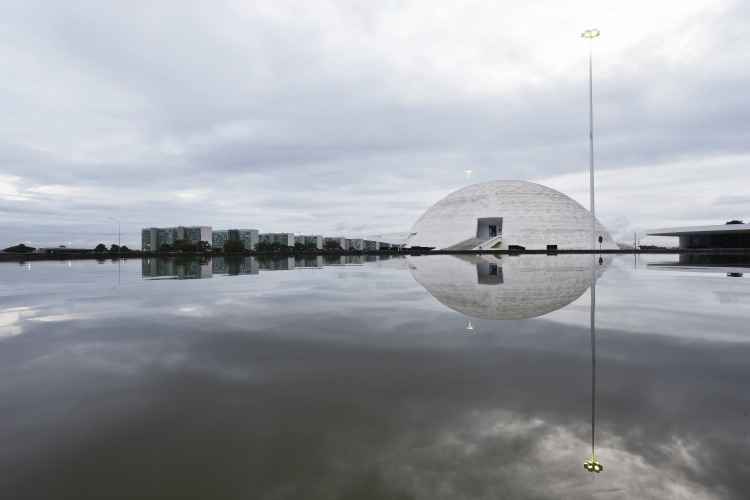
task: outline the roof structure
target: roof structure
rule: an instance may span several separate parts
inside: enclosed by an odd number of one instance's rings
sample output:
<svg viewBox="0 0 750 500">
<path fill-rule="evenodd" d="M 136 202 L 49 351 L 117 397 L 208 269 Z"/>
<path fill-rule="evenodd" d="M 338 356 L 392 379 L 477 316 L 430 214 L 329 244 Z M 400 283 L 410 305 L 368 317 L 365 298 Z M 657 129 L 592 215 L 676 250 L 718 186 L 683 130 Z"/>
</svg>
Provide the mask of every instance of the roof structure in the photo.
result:
<svg viewBox="0 0 750 500">
<path fill-rule="evenodd" d="M 740 232 L 750 232 L 750 224 L 724 224 L 720 225 L 698 226 L 693 226 L 653 229 L 646 232 L 648 236 L 679 236 L 691 234 L 732 234 Z"/>
</svg>

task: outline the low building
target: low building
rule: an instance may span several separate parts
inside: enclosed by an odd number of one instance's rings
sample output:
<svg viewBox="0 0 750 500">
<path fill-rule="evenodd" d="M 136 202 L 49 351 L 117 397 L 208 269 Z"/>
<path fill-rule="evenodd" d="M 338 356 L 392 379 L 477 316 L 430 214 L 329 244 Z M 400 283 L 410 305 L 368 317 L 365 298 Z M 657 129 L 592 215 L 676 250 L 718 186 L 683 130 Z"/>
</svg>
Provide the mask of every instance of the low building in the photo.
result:
<svg viewBox="0 0 750 500">
<path fill-rule="evenodd" d="M 88 254 L 92 252 L 92 249 L 82 248 L 69 248 L 65 246 L 60 246 L 56 247 L 44 247 L 35 249 L 34 253 L 48 255 L 69 254 Z"/>
<path fill-rule="evenodd" d="M 305 248 L 321 250 L 323 249 L 323 236 L 317 235 L 295 235 L 295 244 L 299 244 L 304 246 Z"/>
<path fill-rule="evenodd" d="M 750 224 L 732 221 L 733 222 L 721 225 L 699 226 L 680 227 L 657 229 L 647 231 L 648 236 L 666 236 L 679 238 L 679 248 L 693 249 L 709 248 L 713 249 L 728 248 L 750 248 Z"/>
<path fill-rule="evenodd" d="M 263 243 L 270 244 L 277 243 L 283 246 L 294 247 L 295 242 L 294 233 L 263 233 L 258 235 L 259 243 Z"/>
</svg>

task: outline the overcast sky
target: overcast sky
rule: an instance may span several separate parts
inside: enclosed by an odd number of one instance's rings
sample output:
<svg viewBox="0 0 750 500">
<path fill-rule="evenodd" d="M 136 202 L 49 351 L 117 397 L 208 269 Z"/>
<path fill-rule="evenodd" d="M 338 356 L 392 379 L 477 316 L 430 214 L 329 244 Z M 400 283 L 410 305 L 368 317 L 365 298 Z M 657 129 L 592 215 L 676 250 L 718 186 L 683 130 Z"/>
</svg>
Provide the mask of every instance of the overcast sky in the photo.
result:
<svg viewBox="0 0 750 500">
<path fill-rule="evenodd" d="M 592 26 L 603 30 L 594 47 L 597 142 L 597 214 L 617 239 L 632 240 L 633 231 L 662 226 L 725 222 L 731 218 L 750 219 L 750 79 L 748 68 L 750 9 L 747 2 L 683 0 L 679 2 L 439 1 L 285 1 L 137 2 L 2 0 L 0 4 L 0 56 L 4 67 L 0 96 L 0 246 L 15 243 L 89 245 L 114 239 L 112 217 L 122 220 L 123 242 L 138 248 L 142 226 L 192 224 L 352 236 L 404 232 L 434 201 L 469 183 L 498 179 L 530 179 L 561 190 L 587 206 L 587 46 L 579 33 Z"/>
</svg>

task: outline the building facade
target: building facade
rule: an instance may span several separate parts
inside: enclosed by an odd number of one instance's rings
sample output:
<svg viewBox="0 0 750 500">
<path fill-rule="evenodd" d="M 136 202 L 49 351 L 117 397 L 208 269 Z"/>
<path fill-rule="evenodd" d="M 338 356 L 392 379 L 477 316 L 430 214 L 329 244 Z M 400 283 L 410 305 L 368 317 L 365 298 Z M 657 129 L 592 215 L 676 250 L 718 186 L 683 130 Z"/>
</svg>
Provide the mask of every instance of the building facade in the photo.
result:
<svg viewBox="0 0 750 500">
<path fill-rule="evenodd" d="M 216 249 L 222 249 L 226 241 L 229 241 L 229 230 L 214 230 L 212 234 L 212 247 Z"/>
<path fill-rule="evenodd" d="M 211 226 L 178 226 L 176 227 L 154 227 L 142 229 L 142 240 L 141 249 L 144 251 L 157 251 L 164 245 L 173 245 L 176 241 L 180 240 L 195 244 L 202 242 L 211 245 L 213 241 L 212 230 Z"/>
<path fill-rule="evenodd" d="M 239 241 L 241 241 L 245 249 L 253 251 L 256 249 L 259 239 L 259 231 L 256 229 L 237 229 L 237 236 Z"/>
<path fill-rule="evenodd" d="M 342 250 L 348 250 L 347 239 L 342 237 L 324 237 L 324 246 L 335 244 Z"/>
<path fill-rule="evenodd" d="M 364 240 L 363 245 L 364 243 L 364 249 L 367 251 L 378 251 L 380 247 L 378 242 L 377 241 L 369 240 Z"/>
<path fill-rule="evenodd" d="M 693 249 L 709 248 L 713 249 L 730 248 L 750 248 L 750 224 L 738 223 L 729 223 L 721 225 L 699 226 L 670 228 L 650 230 L 646 234 L 650 236 L 669 236 L 678 238 L 680 248 Z"/>
<path fill-rule="evenodd" d="M 506 250 L 515 246 L 538 250 L 560 249 L 583 250 L 614 249 L 618 248 L 606 229 L 597 221 L 593 221 L 591 213 L 573 199 L 560 192 L 536 183 L 515 180 L 505 181 L 500 180 L 471 185 L 449 194 L 426 211 L 415 223 L 406 242 L 407 246 L 448 250 Z"/>
<path fill-rule="evenodd" d="M 293 233 L 262 233 L 258 236 L 260 244 L 261 243 L 271 244 L 276 243 L 280 244 L 283 246 L 294 247 L 295 242 L 295 238 Z"/>
<path fill-rule="evenodd" d="M 213 230 L 213 240 L 212 244 L 213 248 L 222 249 L 227 241 L 240 241 L 242 244 L 245 250 L 255 250 L 259 239 L 259 231 L 256 229 L 227 229 L 223 230 Z"/>
<path fill-rule="evenodd" d="M 364 251 L 365 248 L 363 239 L 347 239 L 347 244 L 348 250 L 355 251 Z"/>
<path fill-rule="evenodd" d="M 324 241 L 323 236 L 317 235 L 295 235 L 295 244 L 299 244 L 304 246 L 306 248 L 322 250 Z"/>
</svg>

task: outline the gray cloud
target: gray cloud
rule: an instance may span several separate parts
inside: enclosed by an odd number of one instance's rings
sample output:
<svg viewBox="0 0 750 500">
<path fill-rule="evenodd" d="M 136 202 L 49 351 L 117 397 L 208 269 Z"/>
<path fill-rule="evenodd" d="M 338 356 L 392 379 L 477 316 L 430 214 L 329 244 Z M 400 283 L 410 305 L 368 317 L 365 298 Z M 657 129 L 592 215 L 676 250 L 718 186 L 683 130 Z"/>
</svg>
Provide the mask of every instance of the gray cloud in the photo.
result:
<svg viewBox="0 0 750 500">
<path fill-rule="evenodd" d="M 499 178 L 547 179 L 584 170 L 586 163 L 586 92 L 583 54 L 579 45 L 556 49 L 553 40 L 566 44 L 577 36 L 553 25 L 540 40 L 528 40 L 512 21 L 549 22 L 523 7 L 488 3 L 453 12 L 460 21 L 448 23 L 427 3 L 359 4 L 324 2 L 301 13 L 295 5 L 280 2 L 252 5 L 218 1 L 209 8 L 182 2 L 103 4 L 82 1 L 55 5 L 26 1 L 9 5 L 3 15 L 3 53 L 12 69 L 0 102 L 6 110 L 0 152 L 0 210 L 27 229 L 24 234 L 6 234 L 1 244 L 37 235 L 35 214 L 53 212 L 59 220 L 86 219 L 106 210 L 124 220 L 129 244 L 136 245 L 140 225 L 192 222 L 254 226 L 269 230 L 376 233 L 406 230 L 419 213 L 440 196 L 467 183 L 463 171 L 471 167 L 477 181 Z M 644 24 L 637 6 L 620 8 L 632 40 L 623 39 L 613 24 L 611 42 L 604 36 L 596 61 L 597 147 L 600 171 L 647 167 L 655 175 L 672 163 L 691 160 L 722 163 L 732 158 L 746 166 L 750 108 L 743 96 L 749 80 L 741 62 L 746 52 L 743 30 L 750 13 L 741 3 L 707 2 L 670 10 L 661 31 Z M 625 235 L 633 227 L 662 226 L 665 218 L 682 223 L 726 218 L 708 202 L 634 217 L 625 201 L 599 212 L 605 220 L 631 222 L 612 228 Z M 20 200 L 29 190 L 50 185 L 82 190 L 65 198 Z M 700 175 L 713 198 L 724 195 L 711 183 L 713 171 Z M 732 210 L 747 214 L 750 205 L 739 198 Z M 553 2 L 545 6 L 551 15 L 566 16 Z M 35 238 L 35 243 L 55 243 L 55 238 Z M 392 196 L 368 199 L 369 193 L 388 193 Z M 653 188 L 654 206 L 664 194 Z M 500 29 L 484 27 L 490 18 Z M 619 189 L 624 201 L 633 193 Z M 409 198 L 408 210 L 397 202 Z"/>
</svg>

